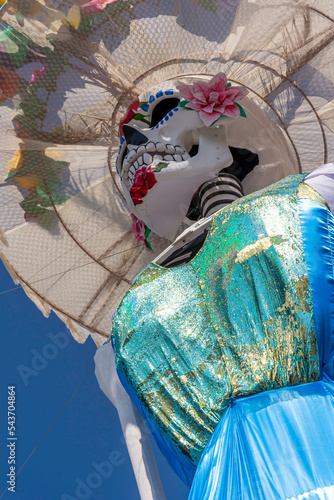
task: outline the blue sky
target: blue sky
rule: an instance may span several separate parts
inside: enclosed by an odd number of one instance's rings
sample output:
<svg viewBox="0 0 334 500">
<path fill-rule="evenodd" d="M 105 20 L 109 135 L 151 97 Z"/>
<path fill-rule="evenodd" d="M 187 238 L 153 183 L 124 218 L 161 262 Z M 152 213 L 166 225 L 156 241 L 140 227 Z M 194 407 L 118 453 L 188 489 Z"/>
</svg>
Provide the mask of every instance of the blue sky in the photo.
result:
<svg viewBox="0 0 334 500">
<path fill-rule="evenodd" d="M 140 500 L 130 462 L 115 409 L 99 388 L 94 373 L 93 357 L 96 349 L 91 338 L 84 344 L 79 344 L 71 337 L 63 323 L 53 314 L 47 320 L 20 288 L 5 294 L 1 292 L 16 287 L 1 263 L 0 269 L 1 360 L 0 369 L 0 499 L 31 500 L 83 500 L 87 499 Z M 26 463 L 16 478 L 16 488 L 15 497 L 11 491 L 4 492 L 9 470 L 7 441 L 7 386 L 16 385 L 16 472 Z M 177 478 L 153 443 L 154 449 L 167 500 L 187 500 L 188 488 Z"/>
</svg>

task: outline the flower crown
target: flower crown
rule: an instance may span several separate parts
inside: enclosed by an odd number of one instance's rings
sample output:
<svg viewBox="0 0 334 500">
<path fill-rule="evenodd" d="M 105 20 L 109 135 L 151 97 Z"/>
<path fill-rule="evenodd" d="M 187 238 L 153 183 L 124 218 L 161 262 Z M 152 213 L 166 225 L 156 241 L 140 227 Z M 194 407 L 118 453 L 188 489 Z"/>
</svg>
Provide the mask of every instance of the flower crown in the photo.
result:
<svg viewBox="0 0 334 500">
<path fill-rule="evenodd" d="M 236 87 L 227 82 L 225 73 L 219 73 L 208 82 L 197 81 L 193 85 L 179 86 L 178 89 L 184 99 L 180 101 L 179 106 L 199 112 L 199 117 L 208 128 L 215 123 L 221 116 L 225 116 L 233 118 L 238 118 L 242 116 L 246 117 L 244 110 L 236 101 L 241 100 L 249 91 L 243 87 Z"/>
</svg>

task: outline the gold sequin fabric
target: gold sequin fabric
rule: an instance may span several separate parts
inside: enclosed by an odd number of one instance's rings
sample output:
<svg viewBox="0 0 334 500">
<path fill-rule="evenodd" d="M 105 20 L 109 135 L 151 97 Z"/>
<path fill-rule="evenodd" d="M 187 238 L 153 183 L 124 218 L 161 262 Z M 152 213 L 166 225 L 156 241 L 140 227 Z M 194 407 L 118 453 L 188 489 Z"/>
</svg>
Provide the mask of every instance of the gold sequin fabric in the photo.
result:
<svg viewBox="0 0 334 500">
<path fill-rule="evenodd" d="M 119 306 L 113 321 L 113 339 L 118 369 L 167 440 L 176 451 L 196 466 L 207 442 L 231 399 L 269 390 L 312 382 L 319 379 L 319 366 L 312 300 L 304 257 L 297 202 L 299 197 L 310 198 L 319 196 L 302 182 L 304 176 L 291 176 L 261 191 L 238 200 L 214 216 L 204 245 L 192 261 L 178 268 L 166 269 L 152 263 L 139 275 Z"/>
</svg>

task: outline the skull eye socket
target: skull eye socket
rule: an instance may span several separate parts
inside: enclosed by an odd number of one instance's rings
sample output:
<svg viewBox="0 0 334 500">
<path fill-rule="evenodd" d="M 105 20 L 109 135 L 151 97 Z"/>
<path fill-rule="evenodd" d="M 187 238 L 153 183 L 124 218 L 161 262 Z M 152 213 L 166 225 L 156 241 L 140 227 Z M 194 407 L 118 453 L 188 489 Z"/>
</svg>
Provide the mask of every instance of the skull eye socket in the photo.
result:
<svg viewBox="0 0 334 500">
<path fill-rule="evenodd" d="M 180 100 L 177 98 L 167 98 L 162 100 L 155 106 L 155 107 L 152 114 L 151 124 L 151 128 L 157 125 L 168 113 L 176 107 L 177 107 Z"/>
<path fill-rule="evenodd" d="M 193 157 L 198 153 L 199 147 L 199 145 L 198 144 L 194 144 L 191 148 L 189 152 L 187 153 L 191 156 L 189 157 Z"/>
</svg>

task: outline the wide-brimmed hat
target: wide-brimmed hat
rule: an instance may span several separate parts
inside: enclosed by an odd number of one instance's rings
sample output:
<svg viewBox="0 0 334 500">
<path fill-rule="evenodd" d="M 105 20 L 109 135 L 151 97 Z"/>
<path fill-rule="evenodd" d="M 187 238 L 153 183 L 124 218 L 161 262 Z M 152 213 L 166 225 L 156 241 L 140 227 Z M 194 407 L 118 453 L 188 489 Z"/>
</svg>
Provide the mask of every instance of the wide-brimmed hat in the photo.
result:
<svg viewBox="0 0 334 500">
<path fill-rule="evenodd" d="M 138 273 L 171 242 L 152 232 L 149 238 L 154 254 L 137 242 L 131 227 L 134 223 L 116 171 L 116 161 L 119 150 L 119 128 L 131 105 L 141 95 L 169 80 L 191 83 L 197 79 L 209 81 L 215 74 L 224 73 L 232 85 L 244 87 L 249 92 L 242 102 L 247 118 L 236 119 L 228 129 L 228 146 L 250 150 L 259 155 L 259 164 L 242 182 L 246 194 L 268 185 L 289 174 L 307 173 L 333 158 L 334 140 L 334 66 L 333 62 L 334 8 L 330 2 L 288 0 L 283 3 L 277 0 L 227 1 L 211 0 L 153 0 L 149 1 L 95 0 L 81 5 L 67 1 L 58 4 L 41 0 L 11 0 L 1 3 L 2 30 L 0 34 L 0 124 L 1 208 L 0 212 L 1 256 L 10 273 L 46 316 L 52 309 L 66 323 L 77 340 L 83 341 L 90 332 L 98 345 L 110 334 L 111 314 Z"/>
</svg>

